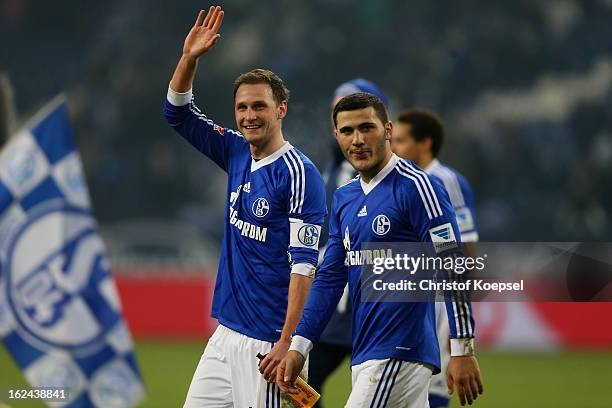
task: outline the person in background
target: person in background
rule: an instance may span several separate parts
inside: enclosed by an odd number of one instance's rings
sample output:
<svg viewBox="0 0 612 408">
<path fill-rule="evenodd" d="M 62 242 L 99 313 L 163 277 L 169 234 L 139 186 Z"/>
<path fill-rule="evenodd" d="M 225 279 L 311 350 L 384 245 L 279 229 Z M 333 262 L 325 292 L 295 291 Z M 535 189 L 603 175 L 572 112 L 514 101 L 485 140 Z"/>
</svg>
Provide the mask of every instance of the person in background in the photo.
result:
<svg viewBox="0 0 612 408">
<path fill-rule="evenodd" d="M 466 256 L 476 257 L 476 243 L 478 239 L 478 233 L 475 220 L 473 194 L 470 186 L 466 179 L 455 170 L 443 164 L 438 160 L 438 156 L 444 143 L 445 135 L 443 123 L 436 114 L 421 108 L 412 108 L 401 112 L 395 125 L 391 145 L 392 149 L 399 157 L 410 160 L 428 173 L 438 177 L 444 184 L 456 214 L 457 224 L 460 230 L 462 246 Z M 436 302 L 436 326 L 441 358 L 441 372 L 433 376 L 429 391 L 429 403 L 431 408 L 439 408 L 448 406 L 450 400 L 447 389 L 446 369 L 450 360 L 450 350 L 448 341 L 449 333 L 448 319 L 442 302 Z"/>
</svg>

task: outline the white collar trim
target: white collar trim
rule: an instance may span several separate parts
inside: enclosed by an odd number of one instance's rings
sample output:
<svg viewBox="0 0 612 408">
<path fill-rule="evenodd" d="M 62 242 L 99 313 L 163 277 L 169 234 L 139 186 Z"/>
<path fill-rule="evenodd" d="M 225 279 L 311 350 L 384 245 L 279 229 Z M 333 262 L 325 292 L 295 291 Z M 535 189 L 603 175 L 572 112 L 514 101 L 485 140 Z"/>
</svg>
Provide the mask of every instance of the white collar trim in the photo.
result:
<svg viewBox="0 0 612 408">
<path fill-rule="evenodd" d="M 440 166 L 441 164 L 437 158 L 434 158 L 424 170 L 426 171 L 424 172 L 430 173 Z"/>
<path fill-rule="evenodd" d="M 360 183 L 363 191 L 365 195 L 369 194 L 395 167 L 400 158 L 393 153 L 389 161 L 385 166 L 375 177 L 371 179 L 369 183 L 364 182 L 364 181 L 360 176 Z"/>
<path fill-rule="evenodd" d="M 293 148 L 293 147 L 289 142 L 285 142 L 280 148 L 270 155 L 258 161 L 252 159 L 251 164 L 251 173 L 261 168 L 274 162 L 284 154 Z"/>
</svg>

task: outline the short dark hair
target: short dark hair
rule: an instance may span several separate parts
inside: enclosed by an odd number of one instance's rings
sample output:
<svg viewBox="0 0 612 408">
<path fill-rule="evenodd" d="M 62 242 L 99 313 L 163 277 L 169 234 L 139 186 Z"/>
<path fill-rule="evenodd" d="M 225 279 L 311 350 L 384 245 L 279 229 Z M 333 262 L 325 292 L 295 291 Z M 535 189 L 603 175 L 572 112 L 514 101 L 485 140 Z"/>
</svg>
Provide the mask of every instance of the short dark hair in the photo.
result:
<svg viewBox="0 0 612 408">
<path fill-rule="evenodd" d="M 430 137 L 432 140 L 432 145 L 431 149 L 433 157 L 437 156 L 443 145 L 445 137 L 444 127 L 440 118 L 434 113 L 421 108 L 412 108 L 399 113 L 398 122 L 411 125 L 411 133 L 415 140 L 420 141 Z"/>
<path fill-rule="evenodd" d="M 240 85 L 245 84 L 253 84 L 266 83 L 271 87 L 275 101 L 279 104 L 284 101 L 289 101 L 290 92 L 280 77 L 270 70 L 262 69 L 254 69 L 250 71 L 242 74 L 234 81 L 233 95 L 235 100 L 237 91 Z"/>
<path fill-rule="evenodd" d="M 362 109 L 369 107 L 373 107 L 378 117 L 385 126 L 388 121 L 388 115 L 385 106 L 380 98 L 372 94 L 363 92 L 359 92 L 344 97 L 338 101 L 333 110 L 333 115 L 334 127 L 337 127 L 337 116 L 339 112 L 346 111 L 350 111 Z"/>
</svg>

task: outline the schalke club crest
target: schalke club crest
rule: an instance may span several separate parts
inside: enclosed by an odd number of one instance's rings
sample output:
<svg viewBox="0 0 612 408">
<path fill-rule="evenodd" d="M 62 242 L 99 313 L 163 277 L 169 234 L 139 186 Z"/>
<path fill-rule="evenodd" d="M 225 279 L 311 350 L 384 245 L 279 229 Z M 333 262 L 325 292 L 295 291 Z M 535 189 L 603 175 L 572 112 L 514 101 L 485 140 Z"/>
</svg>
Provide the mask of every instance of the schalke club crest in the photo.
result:
<svg viewBox="0 0 612 408">
<path fill-rule="evenodd" d="M 389 232 L 391 224 L 389 219 L 385 214 L 380 214 L 373 219 L 372 225 L 372 229 L 375 234 L 380 236 L 384 236 Z"/>
<path fill-rule="evenodd" d="M 64 202 L 55 201 L 33 209 L 26 222 L 17 230 L 7 253 L 4 273 L 8 302 L 21 329 L 25 331 L 24 338 L 43 348 L 58 347 L 91 352 L 97 349 L 105 334 L 120 318 L 119 303 L 114 285 L 109 274 L 109 265 L 104 253 L 103 243 L 97 232 L 95 222 L 89 211 L 70 206 Z M 72 327 L 76 322 L 79 327 Z"/>
<path fill-rule="evenodd" d="M 261 197 L 256 199 L 253 203 L 252 207 L 252 211 L 255 216 L 259 218 L 263 218 L 264 217 L 269 213 L 270 207 L 268 201 L 264 198 Z"/>
</svg>

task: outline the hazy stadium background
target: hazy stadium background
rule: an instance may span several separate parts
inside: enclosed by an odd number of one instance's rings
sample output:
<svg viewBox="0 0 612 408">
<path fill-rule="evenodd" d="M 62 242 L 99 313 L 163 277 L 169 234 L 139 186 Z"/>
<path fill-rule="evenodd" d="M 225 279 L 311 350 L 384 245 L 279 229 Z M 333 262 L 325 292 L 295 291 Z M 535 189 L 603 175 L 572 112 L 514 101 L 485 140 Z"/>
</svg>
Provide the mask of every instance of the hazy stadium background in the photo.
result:
<svg viewBox="0 0 612 408">
<path fill-rule="evenodd" d="M 202 60 L 194 89 L 201 108 L 223 126 L 234 127 L 231 85 L 237 74 L 261 66 L 279 73 L 293 92 L 283 134 L 323 168 L 330 154 L 329 102 L 334 88 L 344 80 L 361 76 L 377 82 L 390 99 L 392 117 L 405 106 L 420 105 L 439 112 L 446 122 L 449 137 L 441 158 L 464 174 L 474 189 L 481 241 L 610 241 L 612 233 L 612 0 L 447 1 L 366 1 L 253 2 L 239 0 L 222 3 L 226 13 L 220 44 Z M 0 70 L 9 76 L 15 92 L 16 127 L 58 92 L 67 91 L 76 141 L 84 162 L 93 205 L 112 259 L 128 320 L 137 338 L 137 350 L 150 396 L 144 407 L 180 406 L 212 323 L 207 317 L 222 228 L 226 182 L 224 173 L 181 140 L 166 125 L 161 113 L 167 86 L 185 36 L 199 8 L 206 8 L 209 3 L 130 0 L 101 2 L 4 0 L 0 4 Z M 611 407 L 606 391 L 612 381 L 612 304 L 511 304 L 477 305 L 482 369 L 488 390 L 478 406 Z M 0 386 L 23 385 L 23 380 L 4 350 L 0 347 Z M 322 391 L 332 407 L 341 406 L 350 385 L 344 378 L 339 385 Z"/>
</svg>

